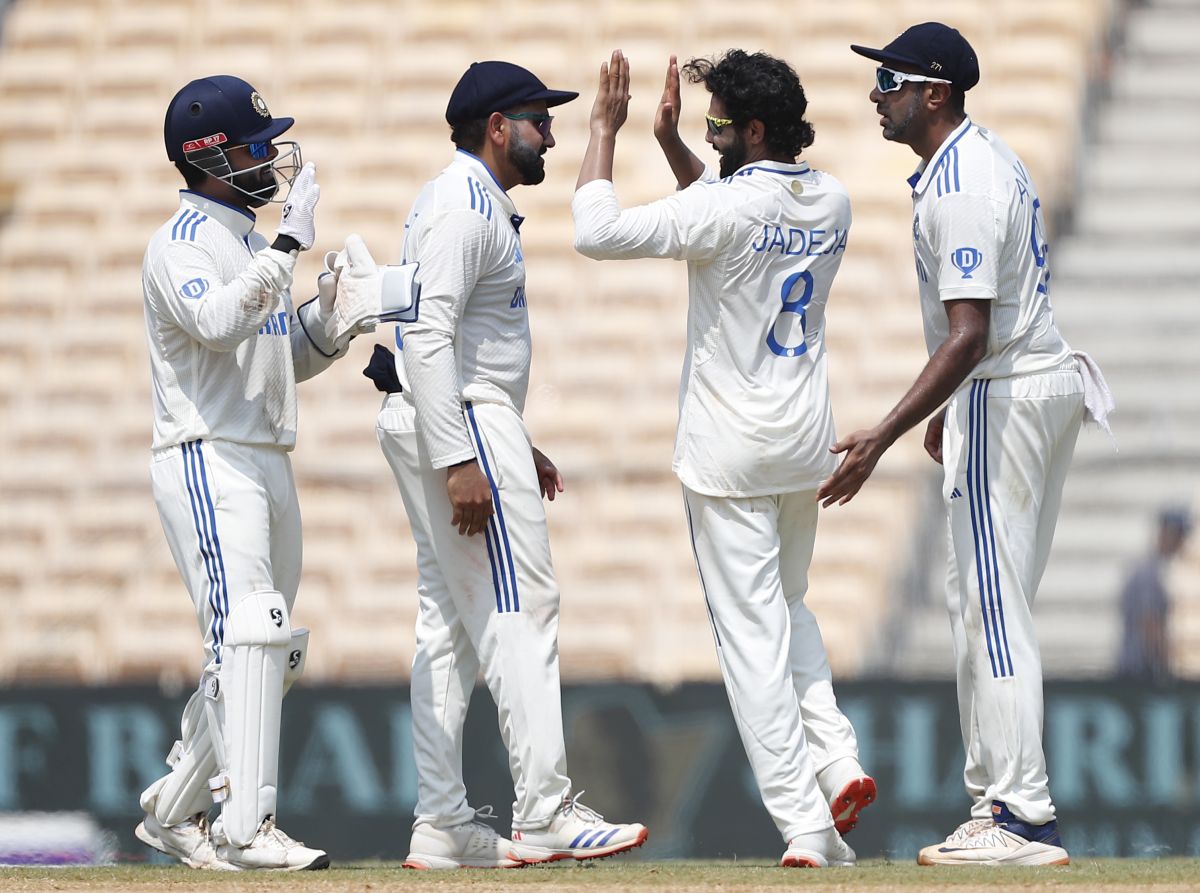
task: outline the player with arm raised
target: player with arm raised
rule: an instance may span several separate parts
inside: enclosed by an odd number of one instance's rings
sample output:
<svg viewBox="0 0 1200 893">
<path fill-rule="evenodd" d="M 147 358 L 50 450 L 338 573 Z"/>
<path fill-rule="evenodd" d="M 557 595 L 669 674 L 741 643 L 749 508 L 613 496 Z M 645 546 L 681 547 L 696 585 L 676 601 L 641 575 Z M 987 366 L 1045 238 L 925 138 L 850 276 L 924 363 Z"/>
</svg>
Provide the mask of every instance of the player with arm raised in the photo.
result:
<svg viewBox="0 0 1200 893">
<path fill-rule="evenodd" d="M 933 21 L 911 27 L 884 48 L 850 47 L 880 65 L 869 97 L 879 114 L 884 139 L 909 145 L 922 160 L 908 181 L 914 202 L 911 230 L 929 361 L 897 405 L 876 427 L 850 434 L 833 447 L 844 459 L 818 494 L 826 506 L 848 502 L 866 481 L 883 452 L 903 433 L 932 414 L 925 436 L 926 451 L 944 467 L 943 490 L 951 543 L 946 592 L 956 659 L 961 729 L 967 757 L 965 777 L 973 815 L 941 843 L 921 850 L 920 864 L 1066 865 L 1050 796 L 1042 743 L 1042 673 L 1031 608 L 1049 553 L 1067 471 L 1084 414 L 1103 424 L 1112 402 L 1102 377 L 1086 354 L 1072 351 L 1054 323 L 1049 297 L 1048 248 L 1038 194 L 1023 163 L 997 135 L 973 122 L 965 113 L 965 93 L 979 81 L 979 66 L 973 49 L 959 31 Z"/>
<path fill-rule="evenodd" d="M 823 313 L 843 253 L 851 220 L 849 198 L 841 183 L 796 158 L 814 140 L 804 92 L 794 71 L 779 58 L 733 50 L 717 61 L 694 59 L 682 71 L 710 91 L 707 140 L 720 155 L 720 181 L 685 147 L 678 133 L 679 71 L 672 57 L 654 130 L 681 188 L 676 194 L 643 207 L 619 209 L 612 179 L 616 134 L 627 117 L 628 63 L 618 50 L 603 68 L 591 119 L 591 134 L 573 204 L 577 250 L 595 259 L 658 257 L 687 261 L 689 277 L 688 350 L 684 364 L 673 467 L 683 484 L 685 511 L 726 688 L 765 805 L 788 845 L 783 866 L 851 865 L 856 857 L 836 831 L 849 831 L 876 789 L 859 764 L 854 729 L 836 705 L 827 658 L 816 619 L 804 603 L 817 523 L 816 487 L 835 467 L 828 451 L 835 439 L 828 387 Z"/>
<path fill-rule="evenodd" d="M 165 120 L 166 152 L 186 180 L 178 211 L 152 236 L 143 263 L 143 289 L 154 403 L 152 487 L 168 544 L 194 605 L 206 656 L 199 687 L 184 708 L 181 737 L 166 760 L 172 770 L 141 794 L 145 817 L 135 833 L 146 844 L 195 868 L 302 870 L 328 867 L 328 855 L 291 839 L 275 825 L 281 697 L 303 670 L 309 632 L 289 625 L 301 568 L 301 522 L 289 456 L 296 437 L 296 382 L 316 375 L 345 352 L 345 344 L 328 341 L 324 324 L 336 302 L 332 275 L 319 282 L 319 297 L 296 309 L 289 294 L 297 255 L 315 241 L 314 212 L 320 193 L 312 163 L 301 166 L 300 145 L 275 140 L 293 125 L 293 118 L 273 118 L 261 95 L 239 77 L 217 76 L 191 81 L 172 98 Z M 254 210 L 272 201 L 285 203 L 274 243 L 256 232 Z M 222 808 L 210 830 L 207 818 L 214 801 Z M 281 196 L 279 178 L 291 188 Z"/>
<path fill-rule="evenodd" d="M 549 89 L 528 70 L 504 61 L 474 63 L 455 86 L 445 115 L 457 150 L 452 163 L 422 189 L 407 220 L 403 261 L 419 264 L 421 291 L 419 318 L 402 326 L 401 354 L 392 370 L 381 347 L 367 371 L 389 395 L 376 423 L 381 446 L 396 477 L 417 545 L 419 570 L 417 636 L 411 684 L 413 733 L 418 779 L 418 802 L 406 867 L 432 869 L 466 867 L 510 868 L 528 863 L 604 857 L 642 845 L 648 834 L 641 824 L 611 824 L 577 800 L 566 772 L 557 647 L 559 593 L 551 561 L 543 495 L 552 500 L 563 484 L 554 465 L 533 447 L 522 416 L 528 385 L 531 346 L 518 213 L 508 190 L 544 180 L 544 154 L 555 145 L 548 108 L 573 100 L 579 94 Z M 480 820 L 491 814 L 469 806 L 462 775 L 462 737 L 468 702 L 480 669 L 496 704 L 515 789 L 511 841 Z"/>
</svg>

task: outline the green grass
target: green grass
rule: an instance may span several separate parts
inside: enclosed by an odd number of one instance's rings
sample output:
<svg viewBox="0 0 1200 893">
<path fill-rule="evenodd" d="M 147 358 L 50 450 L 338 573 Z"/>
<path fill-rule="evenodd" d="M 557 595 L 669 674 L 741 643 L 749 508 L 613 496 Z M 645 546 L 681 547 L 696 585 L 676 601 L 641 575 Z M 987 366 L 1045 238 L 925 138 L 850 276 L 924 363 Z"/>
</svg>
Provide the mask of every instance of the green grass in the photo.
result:
<svg viewBox="0 0 1200 893">
<path fill-rule="evenodd" d="M 198 890 L 253 891 L 285 888 L 290 891 L 387 891 L 404 888 L 436 888 L 444 890 L 484 890 L 538 885 L 556 890 L 640 890 L 752 890 L 800 885 L 836 889 L 932 889 L 994 893 L 1009 889 L 1032 891 L 1070 887 L 1080 890 L 1133 891 L 1150 887 L 1162 890 L 1200 890 L 1200 859 L 1152 859 L 1140 860 L 1084 859 L 1071 866 L 1033 869 L 922 868 L 912 864 L 868 860 L 855 869 L 819 870 L 782 870 L 767 862 L 716 862 L 678 861 L 662 862 L 610 861 L 588 865 L 574 864 L 509 871 L 418 872 L 402 870 L 397 863 L 363 863 L 321 872 L 290 874 L 197 872 L 179 867 L 125 866 L 85 869 L 0 869 L 0 890 L 110 891 L 121 890 Z"/>
</svg>

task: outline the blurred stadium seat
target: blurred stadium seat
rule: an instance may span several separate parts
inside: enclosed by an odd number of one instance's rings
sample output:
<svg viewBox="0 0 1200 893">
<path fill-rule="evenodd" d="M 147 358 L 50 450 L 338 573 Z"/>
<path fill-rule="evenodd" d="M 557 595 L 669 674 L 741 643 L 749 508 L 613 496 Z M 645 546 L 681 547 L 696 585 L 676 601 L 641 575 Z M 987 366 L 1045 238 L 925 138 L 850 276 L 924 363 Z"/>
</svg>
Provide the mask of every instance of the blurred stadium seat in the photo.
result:
<svg viewBox="0 0 1200 893">
<path fill-rule="evenodd" d="M 0 680 L 125 681 L 194 673 L 201 657 L 186 598 L 160 533 L 147 477 L 150 418 L 139 267 L 148 236 L 172 212 L 177 178 L 160 145 L 163 111 L 172 93 L 190 77 L 228 71 L 256 83 L 276 114 L 298 118 L 292 134 L 320 167 L 324 190 L 318 218 L 321 247 L 334 248 L 351 229 L 363 233 L 379 258 L 397 255 L 405 214 L 420 185 L 445 164 L 451 149 L 442 115 L 450 89 L 471 60 L 500 57 L 526 64 L 553 85 L 582 91 L 581 100 L 558 110 L 546 184 L 513 194 L 523 214 L 536 359 L 527 414 L 532 431 L 567 476 L 567 492 L 548 509 L 562 594 L 562 665 L 565 678 L 617 677 L 669 684 L 718 676 L 670 459 L 687 309 L 683 267 L 659 263 L 598 266 L 572 253 L 569 205 L 599 63 L 618 45 L 633 58 L 634 100 L 617 162 L 618 193 L 625 204 L 655 199 L 675 186 L 649 134 L 667 55 L 708 55 L 735 46 L 777 53 L 795 64 L 808 88 L 818 139 L 809 158 L 848 184 L 856 222 L 828 315 L 834 398 L 840 432 L 871 423 L 897 398 L 924 360 L 907 235 L 909 153 L 881 143 L 868 100 L 871 68 L 845 48 L 850 41 L 877 45 L 930 14 L 927 2 L 792 3 L 661 0 L 588 4 L 526 0 L 499 8 L 474 0 L 304 2 L 18 0 L 0 33 L 0 499 L 0 590 L 23 633 L 4 633 Z M 296 617 L 315 629 L 308 678 L 330 681 L 382 681 L 407 675 L 415 610 L 413 548 L 398 495 L 373 435 L 378 395 L 359 374 L 372 348 L 364 337 L 337 368 L 301 388 L 301 435 L 295 461 L 306 525 L 305 564 Z M 952 15 L 983 58 L 985 77 L 968 104 L 1026 155 L 1048 207 L 1071 204 L 1084 95 L 1113 18 L 1115 0 L 963 0 Z M 908 559 L 925 465 L 918 438 L 910 436 L 886 457 L 872 483 L 851 506 L 824 514 L 812 575 L 811 604 L 821 620 L 836 674 L 878 669 L 877 644 L 893 630 L 892 588 Z M 685 87 L 685 136 L 702 153 L 702 90 Z M 301 261 L 293 295 L 310 296 L 320 261 L 315 252 Z M 273 230 L 275 209 L 260 212 L 262 230 Z"/>
</svg>

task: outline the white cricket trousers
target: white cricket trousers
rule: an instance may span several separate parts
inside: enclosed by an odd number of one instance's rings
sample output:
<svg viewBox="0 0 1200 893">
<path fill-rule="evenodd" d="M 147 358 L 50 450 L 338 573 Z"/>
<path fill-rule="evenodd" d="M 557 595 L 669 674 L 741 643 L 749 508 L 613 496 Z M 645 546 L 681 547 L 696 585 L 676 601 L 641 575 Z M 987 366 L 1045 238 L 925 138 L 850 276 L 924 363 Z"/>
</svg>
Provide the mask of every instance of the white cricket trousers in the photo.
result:
<svg viewBox="0 0 1200 893">
<path fill-rule="evenodd" d="M 289 454 L 281 448 L 214 441 L 194 441 L 154 452 L 151 464 L 152 489 L 168 545 L 193 603 L 206 657 L 196 704 L 204 703 L 203 678 L 217 671 L 226 622 L 235 604 L 251 593 L 272 589 L 282 594 L 289 612 L 294 605 L 302 564 L 301 519 Z M 171 787 L 186 787 L 175 796 L 186 816 L 213 806 L 204 773 Z M 182 745 L 185 751 L 203 747 L 188 738 L 198 727 L 185 716 Z M 226 734 L 237 737 L 236 718 L 232 718 Z M 264 814 L 274 814 L 274 803 L 263 805 Z M 207 723 L 201 723 L 198 732 L 207 736 Z M 225 744 L 232 752 L 239 744 L 231 740 Z"/>
<path fill-rule="evenodd" d="M 834 826 L 829 806 L 819 788 L 815 774 L 841 757 L 858 757 L 856 737 L 849 722 L 836 705 L 827 657 L 816 618 L 804 602 L 815 539 L 818 510 L 815 490 L 748 498 L 711 497 L 684 487 L 685 509 L 701 583 L 712 623 L 718 658 L 733 714 L 765 806 L 785 840 Z"/>
<path fill-rule="evenodd" d="M 557 638 L 560 597 L 552 567 L 545 511 L 532 457 L 531 439 L 518 412 L 497 404 L 469 404 L 463 409 L 481 467 L 492 485 L 494 513 L 483 533 L 463 537 L 451 523 L 452 511 L 446 489 L 447 469 L 432 469 L 416 428 L 415 411 L 407 394 L 397 393 L 385 398 L 377 423 L 377 436 L 401 492 L 417 547 L 418 611 L 411 689 L 412 726 L 418 781 L 417 823 L 448 827 L 474 819 L 462 778 L 463 730 L 468 704 L 480 667 L 495 703 L 514 785 L 513 829 L 528 830 L 545 827 L 570 791 L 563 735 Z"/>
<path fill-rule="evenodd" d="M 1060 371 L 1012 378 L 968 381 L 949 403 L 942 441 L 950 546 L 946 593 L 955 653 L 961 728 L 967 760 L 964 775 L 974 818 L 990 818 L 992 800 L 1003 801 L 1020 820 L 1039 825 L 1055 819 L 1042 745 L 1043 703 L 1040 653 L 1032 616 L 1033 602 L 1048 559 L 1061 502 L 1062 491 L 1083 416 L 1083 382 L 1071 359 Z"/>
</svg>

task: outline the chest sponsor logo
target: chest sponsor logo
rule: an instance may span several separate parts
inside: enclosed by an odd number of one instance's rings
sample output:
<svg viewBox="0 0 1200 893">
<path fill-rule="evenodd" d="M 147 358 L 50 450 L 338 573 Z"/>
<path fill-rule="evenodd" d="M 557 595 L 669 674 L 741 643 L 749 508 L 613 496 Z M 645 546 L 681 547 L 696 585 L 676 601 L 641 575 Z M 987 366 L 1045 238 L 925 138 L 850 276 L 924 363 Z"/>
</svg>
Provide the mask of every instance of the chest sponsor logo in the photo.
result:
<svg viewBox="0 0 1200 893">
<path fill-rule="evenodd" d="M 258 335 L 277 336 L 284 336 L 288 335 L 288 315 L 286 311 L 280 311 L 267 318 L 264 324 L 258 331 Z"/>
<path fill-rule="evenodd" d="M 960 247 L 951 254 L 951 262 L 962 274 L 963 279 L 972 279 L 971 274 L 980 266 L 982 259 L 982 253 L 973 247 Z"/>
<path fill-rule="evenodd" d="M 203 278 L 194 278 L 184 283 L 180 289 L 180 293 L 183 298 L 190 300 L 194 300 L 199 298 L 206 293 L 209 288 L 209 284 L 207 280 Z"/>
</svg>

